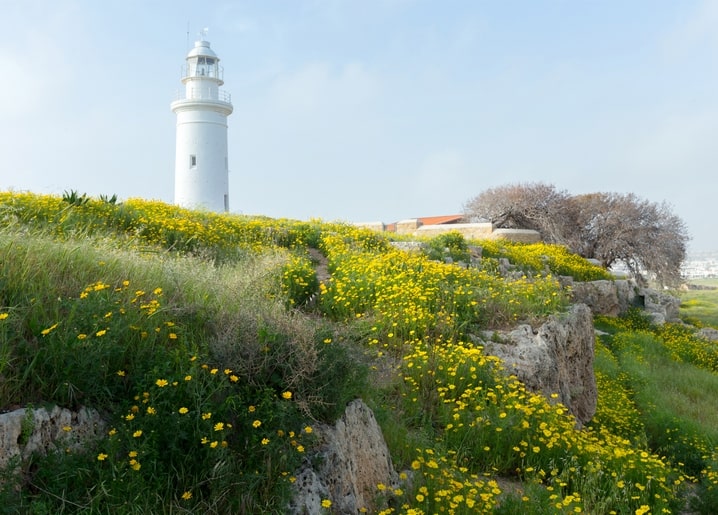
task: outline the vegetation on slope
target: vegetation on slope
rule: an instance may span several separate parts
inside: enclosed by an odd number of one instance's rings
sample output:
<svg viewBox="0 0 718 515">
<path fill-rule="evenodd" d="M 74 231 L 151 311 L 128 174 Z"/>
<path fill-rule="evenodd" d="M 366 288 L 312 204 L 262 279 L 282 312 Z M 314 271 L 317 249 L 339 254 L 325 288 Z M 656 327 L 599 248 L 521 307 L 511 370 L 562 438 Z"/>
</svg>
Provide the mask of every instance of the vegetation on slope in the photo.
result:
<svg viewBox="0 0 718 515">
<path fill-rule="evenodd" d="M 312 448 L 313 423 L 334 420 L 349 399 L 361 395 L 377 412 L 396 464 L 413 478 L 399 489 L 377 484 L 377 498 L 388 513 L 577 513 L 671 513 L 684 504 L 684 484 L 695 480 L 705 514 L 715 508 L 717 483 L 714 433 L 687 413 L 676 413 L 680 431 L 659 439 L 663 414 L 655 415 L 645 397 L 662 406 L 664 394 L 647 379 L 632 381 L 630 344 L 602 346 L 597 361 L 600 408 L 592 427 L 579 431 L 564 406 L 528 391 L 466 337 L 476 329 L 537 319 L 565 308 L 568 299 L 555 277 L 559 273 L 583 280 L 606 277 L 604 272 L 552 245 L 502 245 L 482 241 L 485 259 L 469 268 L 435 262 L 425 254 L 397 251 L 384 236 L 340 224 L 278 220 L 192 212 L 157 202 L 90 198 L 72 193 L 58 197 L 0 193 L 0 377 L 0 408 L 43 403 L 92 406 L 102 411 L 111 425 L 107 437 L 86 453 L 39 456 L 20 466 L 19 478 L 7 472 L 0 503 L 12 512 L 148 512 L 283 513 L 296 465 Z M 653 335 L 666 349 L 659 374 L 671 373 L 678 357 L 692 370 L 703 366 L 702 387 L 712 389 L 716 370 L 703 361 L 701 348 L 712 349 L 710 343 L 658 332 Z M 498 257 L 509 257 L 523 271 L 510 280 L 496 275 Z M 463 253 L 467 243 L 453 235 L 428 246 Z M 498 476 L 519 478 L 524 486 L 519 494 L 502 493 Z M 614 342 L 630 339 L 636 328 L 610 320 Z M 319 282 L 315 273 L 317 249 L 326 261 L 331 278 Z M 695 393 L 715 411 L 715 401 Z"/>
<path fill-rule="evenodd" d="M 695 285 L 704 289 L 697 289 L 681 292 L 681 308 L 682 318 L 692 325 L 718 327 L 718 279 L 714 278 L 690 281 Z"/>
</svg>

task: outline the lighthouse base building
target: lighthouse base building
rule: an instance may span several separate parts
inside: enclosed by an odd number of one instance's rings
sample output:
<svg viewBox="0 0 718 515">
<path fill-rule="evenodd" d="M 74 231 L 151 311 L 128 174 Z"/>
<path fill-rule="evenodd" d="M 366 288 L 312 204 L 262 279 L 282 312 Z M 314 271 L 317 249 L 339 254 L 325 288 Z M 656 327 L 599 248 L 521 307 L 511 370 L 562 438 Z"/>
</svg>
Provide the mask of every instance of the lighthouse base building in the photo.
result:
<svg viewBox="0 0 718 515">
<path fill-rule="evenodd" d="M 176 115 L 176 145 L 174 203 L 185 208 L 222 212 L 229 212 L 229 199 L 227 118 L 233 111 L 230 94 L 218 88 L 223 84 L 223 69 L 218 65 L 219 59 L 210 46 L 209 42 L 202 39 L 194 43 L 194 48 L 188 53 L 182 73 L 182 82 L 185 87 L 170 107 Z"/>
</svg>

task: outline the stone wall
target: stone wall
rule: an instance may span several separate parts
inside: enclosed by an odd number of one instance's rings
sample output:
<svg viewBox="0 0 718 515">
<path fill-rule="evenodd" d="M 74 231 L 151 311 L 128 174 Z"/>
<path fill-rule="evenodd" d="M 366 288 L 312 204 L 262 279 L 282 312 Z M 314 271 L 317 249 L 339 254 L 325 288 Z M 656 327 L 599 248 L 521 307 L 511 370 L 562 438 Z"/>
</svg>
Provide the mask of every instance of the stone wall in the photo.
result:
<svg viewBox="0 0 718 515">
<path fill-rule="evenodd" d="M 511 241 L 526 243 L 535 243 L 541 241 L 539 231 L 520 229 L 509 229 L 497 228 L 491 223 L 467 223 L 423 225 L 420 219 L 409 219 L 400 221 L 395 224 L 395 234 L 431 237 L 450 232 L 458 232 L 468 239 L 503 239 Z M 387 226 L 381 222 L 370 222 L 368 223 L 355 223 L 356 226 L 370 229 L 379 232 L 387 231 Z"/>
</svg>

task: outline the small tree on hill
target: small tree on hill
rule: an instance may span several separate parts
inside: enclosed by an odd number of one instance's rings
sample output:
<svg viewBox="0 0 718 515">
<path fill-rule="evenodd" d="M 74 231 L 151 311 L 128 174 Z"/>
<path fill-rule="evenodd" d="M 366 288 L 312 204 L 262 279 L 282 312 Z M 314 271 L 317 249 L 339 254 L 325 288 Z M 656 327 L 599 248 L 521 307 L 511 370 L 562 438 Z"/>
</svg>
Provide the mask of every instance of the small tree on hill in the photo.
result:
<svg viewBox="0 0 718 515">
<path fill-rule="evenodd" d="M 533 229 L 539 231 L 544 241 L 565 245 L 572 251 L 584 257 L 598 259 L 605 268 L 622 262 L 635 277 L 641 280 L 643 271 L 651 274 L 663 285 L 677 285 L 681 280 L 681 266 L 686 256 L 686 249 L 689 238 L 684 222 L 672 212 L 668 204 L 650 202 L 633 194 L 601 193 L 573 196 L 550 185 L 535 183 L 504 186 L 485 191 L 465 204 L 464 213 L 469 220 L 488 220 L 500 227 Z"/>
</svg>

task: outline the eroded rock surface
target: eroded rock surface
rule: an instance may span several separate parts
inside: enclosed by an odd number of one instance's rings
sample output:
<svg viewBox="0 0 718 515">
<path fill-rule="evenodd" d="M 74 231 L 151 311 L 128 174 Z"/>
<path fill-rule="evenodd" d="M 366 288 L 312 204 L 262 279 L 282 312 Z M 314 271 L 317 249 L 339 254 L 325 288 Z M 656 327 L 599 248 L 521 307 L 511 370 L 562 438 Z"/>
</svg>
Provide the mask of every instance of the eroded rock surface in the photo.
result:
<svg viewBox="0 0 718 515">
<path fill-rule="evenodd" d="M 26 460 L 34 453 L 46 454 L 54 449 L 67 449 L 74 450 L 81 449 L 88 441 L 98 438 L 104 431 L 105 425 L 97 411 L 82 408 L 78 412 L 56 406 L 48 411 L 46 408 L 31 408 L 14 410 L 0 415 L 0 469 L 5 468 L 18 457 L 22 460 Z"/>
<path fill-rule="evenodd" d="M 497 356 L 503 361 L 508 373 L 516 375 L 530 391 L 541 392 L 549 398 L 552 394 L 558 394 L 558 400 L 567 407 L 581 425 L 589 421 L 596 412 L 597 390 L 593 367 L 595 336 L 591 310 L 584 304 L 575 304 L 567 314 L 550 316 L 546 323 L 535 330 L 529 325 L 521 325 L 512 330 L 497 332 L 495 337 L 480 341 L 486 354 Z"/>
<path fill-rule="evenodd" d="M 381 430 L 370 408 L 359 398 L 348 404 L 344 414 L 333 426 L 322 425 L 313 428 L 319 440 L 316 451 L 306 459 L 296 476 L 294 497 L 290 507 L 290 514 L 312 515 L 328 512 L 320 506 L 323 499 L 332 501 L 332 514 L 358 514 L 363 507 L 370 513 L 375 512 L 374 500 L 379 482 L 388 486 L 397 484 L 398 478 Z"/>
</svg>

